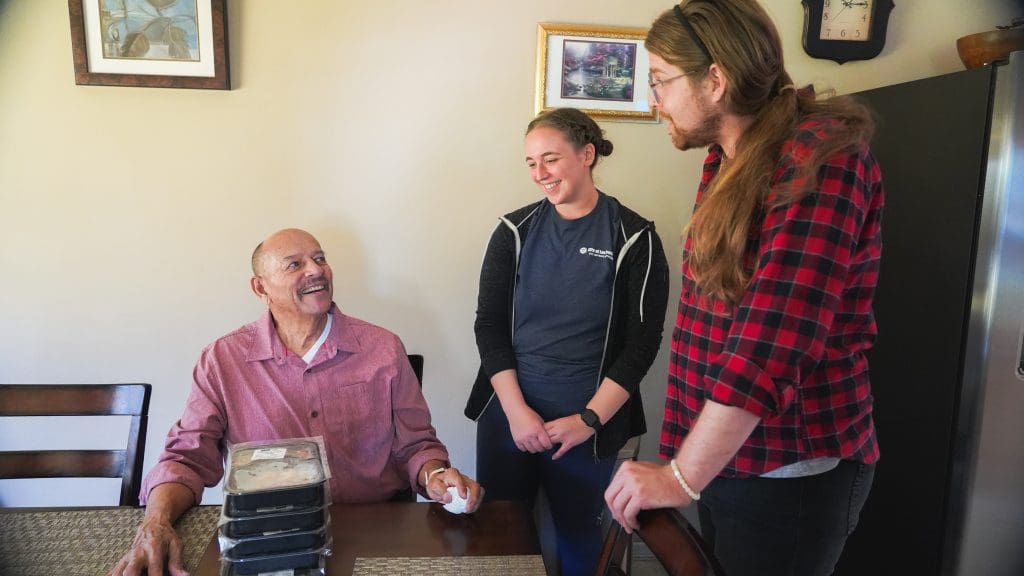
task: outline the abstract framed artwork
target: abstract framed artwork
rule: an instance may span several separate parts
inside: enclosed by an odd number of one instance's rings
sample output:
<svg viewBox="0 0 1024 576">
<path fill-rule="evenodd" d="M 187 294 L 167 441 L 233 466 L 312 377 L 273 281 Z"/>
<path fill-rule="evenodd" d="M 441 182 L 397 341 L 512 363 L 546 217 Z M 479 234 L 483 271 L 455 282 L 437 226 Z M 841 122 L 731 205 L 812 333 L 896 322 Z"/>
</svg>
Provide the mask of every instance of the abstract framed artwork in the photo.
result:
<svg viewBox="0 0 1024 576">
<path fill-rule="evenodd" d="M 643 45 L 647 29 L 585 25 L 539 23 L 538 32 L 535 113 L 559 107 L 572 107 L 580 109 L 596 119 L 658 122 L 657 112 L 649 106 L 647 75 L 649 67 L 649 56 Z"/>
<path fill-rule="evenodd" d="M 76 84 L 177 88 L 230 89 L 226 0 L 68 0 Z"/>
</svg>

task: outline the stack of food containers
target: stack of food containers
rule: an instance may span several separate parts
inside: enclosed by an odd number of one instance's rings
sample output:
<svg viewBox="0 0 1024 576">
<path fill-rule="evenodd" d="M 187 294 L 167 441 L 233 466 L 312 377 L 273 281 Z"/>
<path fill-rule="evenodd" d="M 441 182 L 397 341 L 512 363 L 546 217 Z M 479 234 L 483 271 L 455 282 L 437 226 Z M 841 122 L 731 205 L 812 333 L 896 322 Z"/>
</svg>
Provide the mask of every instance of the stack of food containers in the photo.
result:
<svg viewBox="0 0 1024 576">
<path fill-rule="evenodd" d="M 285 571 L 296 576 L 323 574 L 326 555 L 330 554 L 329 490 L 318 444 L 313 440 L 303 439 L 241 444 L 231 448 L 219 536 L 223 576 L 243 575 Z"/>
</svg>

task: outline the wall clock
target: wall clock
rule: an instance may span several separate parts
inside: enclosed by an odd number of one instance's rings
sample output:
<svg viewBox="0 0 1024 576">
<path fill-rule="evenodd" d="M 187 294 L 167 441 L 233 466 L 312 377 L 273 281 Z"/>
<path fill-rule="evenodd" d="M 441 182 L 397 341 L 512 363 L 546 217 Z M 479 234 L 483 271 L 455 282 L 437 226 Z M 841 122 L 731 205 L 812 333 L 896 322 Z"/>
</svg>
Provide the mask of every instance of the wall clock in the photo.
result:
<svg viewBox="0 0 1024 576">
<path fill-rule="evenodd" d="M 804 11 L 803 47 L 806 53 L 812 57 L 832 60 L 841 64 L 847 61 L 869 59 L 878 55 L 884 47 L 889 15 L 894 6 L 893 0 L 802 0 Z"/>
</svg>

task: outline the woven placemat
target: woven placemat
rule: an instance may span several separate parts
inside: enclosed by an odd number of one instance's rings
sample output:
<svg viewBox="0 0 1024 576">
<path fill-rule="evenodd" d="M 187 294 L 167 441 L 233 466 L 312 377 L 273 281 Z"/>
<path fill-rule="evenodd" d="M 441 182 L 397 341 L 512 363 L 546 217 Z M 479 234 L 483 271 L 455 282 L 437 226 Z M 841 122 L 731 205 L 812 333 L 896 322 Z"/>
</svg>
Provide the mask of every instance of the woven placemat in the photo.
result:
<svg viewBox="0 0 1024 576">
<path fill-rule="evenodd" d="M 529 576 L 546 576 L 542 557 L 538 555 L 521 555 L 519 556 L 476 556 L 454 557 L 396 557 L 356 558 L 352 576 L 436 576 L 441 575 L 452 576 L 507 576 L 511 574 Z"/>
<path fill-rule="evenodd" d="M 92 576 L 105 575 L 129 548 L 146 511 L 141 508 L 113 508 L 92 510 L 65 510 L 38 512 L 0 512 L 0 575 L 49 576 L 56 574 L 76 576 Z M 184 546 L 184 562 L 187 570 L 193 571 L 198 564 L 215 531 L 220 512 L 220 506 L 205 506 L 190 509 L 175 526 Z"/>
</svg>

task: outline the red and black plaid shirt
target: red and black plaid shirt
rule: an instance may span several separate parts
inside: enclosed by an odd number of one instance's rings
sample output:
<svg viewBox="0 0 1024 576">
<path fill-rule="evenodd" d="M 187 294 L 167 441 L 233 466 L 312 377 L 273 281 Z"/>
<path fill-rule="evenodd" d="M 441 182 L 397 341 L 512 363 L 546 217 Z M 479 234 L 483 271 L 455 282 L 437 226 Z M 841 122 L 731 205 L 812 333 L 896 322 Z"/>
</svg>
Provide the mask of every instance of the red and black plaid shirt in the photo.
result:
<svg viewBox="0 0 1024 576">
<path fill-rule="evenodd" d="M 758 475 L 788 464 L 828 455 L 868 463 L 878 460 L 866 352 L 877 333 L 871 305 L 878 277 L 881 244 L 880 220 L 884 197 L 879 168 L 866 146 L 856 152 L 848 151 L 829 157 L 819 172 L 819 185 L 798 201 L 764 211 L 756 221 L 747 261 L 752 272 L 748 291 L 734 307 L 699 297 L 686 261 L 692 241 L 686 240 L 682 270 L 682 290 L 672 343 L 660 456 L 672 458 L 689 430 L 693 427 L 706 399 L 745 409 L 762 420 L 720 475 L 731 477 Z M 801 123 L 794 137 L 783 145 L 766 206 L 772 206 L 773 195 L 794 181 L 796 160 L 805 158 L 824 137 L 827 125 L 818 120 Z M 720 167 L 723 149 L 714 144 L 705 162 L 697 202 Z"/>
</svg>

